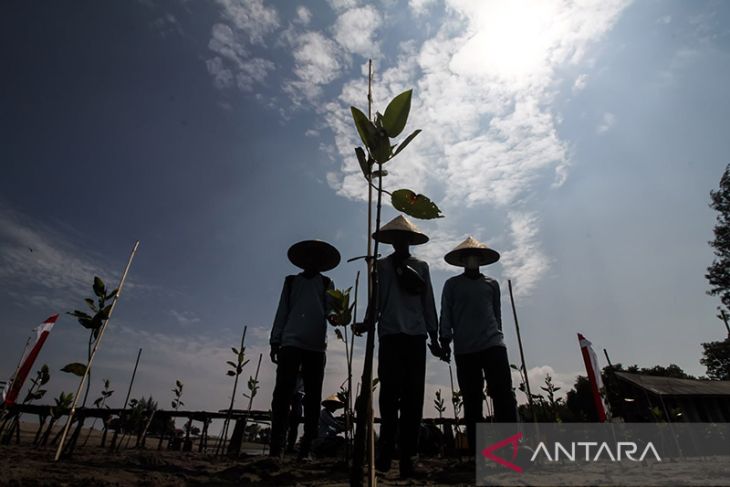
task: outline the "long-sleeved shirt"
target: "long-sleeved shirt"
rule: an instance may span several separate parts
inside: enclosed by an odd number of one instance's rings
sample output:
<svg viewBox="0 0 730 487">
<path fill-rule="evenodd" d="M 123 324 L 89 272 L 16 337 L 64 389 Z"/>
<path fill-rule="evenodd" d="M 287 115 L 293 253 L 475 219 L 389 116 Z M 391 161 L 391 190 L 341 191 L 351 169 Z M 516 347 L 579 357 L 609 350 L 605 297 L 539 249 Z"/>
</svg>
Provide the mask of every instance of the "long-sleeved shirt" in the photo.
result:
<svg viewBox="0 0 730 487">
<path fill-rule="evenodd" d="M 322 408 L 320 413 L 318 433 L 319 438 L 329 438 L 336 437 L 341 432 L 345 430 L 344 422 L 341 419 L 335 418 L 334 414 L 325 408 Z"/>
<path fill-rule="evenodd" d="M 404 289 L 399 283 L 395 268 L 394 253 L 385 258 L 378 260 L 379 299 L 378 314 L 378 333 L 380 337 L 400 333 L 410 335 L 435 335 L 438 330 L 438 322 L 428 264 L 411 256 L 407 257 L 403 262 L 413 268 L 421 277 L 425 283 L 425 290 L 420 294 L 413 294 Z"/>
<path fill-rule="evenodd" d="M 463 354 L 481 351 L 494 346 L 504 346 L 501 316 L 501 297 L 497 281 L 483 275 L 473 279 L 462 274 L 447 280 L 443 286 L 439 335 L 441 339 L 454 340 L 454 354 Z"/>
<path fill-rule="evenodd" d="M 324 278 L 320 273 L 308 278 L 301 273 L 294 276 L 288 276 L 285 281 L 271 333 L 270 340 L 270 345 L 292 346 L 308 350 L 321 352 L 326 350 L 327 340 L 327 325 L 326 316 L 329 299 L 325 292 L 324 283 Z M 334 289 L 334 284 L 330 281 L 328 289 Z"/>
</svg>

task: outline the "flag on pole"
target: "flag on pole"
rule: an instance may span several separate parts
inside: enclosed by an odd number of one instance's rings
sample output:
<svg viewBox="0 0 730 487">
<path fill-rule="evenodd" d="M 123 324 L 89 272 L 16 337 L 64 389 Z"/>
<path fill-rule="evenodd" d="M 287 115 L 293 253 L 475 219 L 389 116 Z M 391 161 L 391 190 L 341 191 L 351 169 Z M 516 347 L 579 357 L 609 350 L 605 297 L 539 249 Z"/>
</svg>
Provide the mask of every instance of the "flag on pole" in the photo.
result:
<svg viewBox="0 0 730 487">
<path fill-rule="evenodd" d="M 56 321 L 59 315 L 57 314 L 48 318 L 39 326 L 35 329 L 36 335 L 34 343 L 26 348 L 19 366 L 14 375 L 8 382 L 7 386 L 3 391 L 3 403 L 8 406 L 13 405 L 16 401 L 22 387 L 40 351 Z"/>
<path fill-rule="evenodd" d="M 600 422 L 605 422 L 609 414 L 609 410 L 603 396 L 605 391 L 601 376 L 601 371 L 596 354 L 593 349 L 590 341 L 585 338 L 582 334 L 578 333 L 578 338 L 587 373 L 591 386 L 595 404 Z"/>
</svg>

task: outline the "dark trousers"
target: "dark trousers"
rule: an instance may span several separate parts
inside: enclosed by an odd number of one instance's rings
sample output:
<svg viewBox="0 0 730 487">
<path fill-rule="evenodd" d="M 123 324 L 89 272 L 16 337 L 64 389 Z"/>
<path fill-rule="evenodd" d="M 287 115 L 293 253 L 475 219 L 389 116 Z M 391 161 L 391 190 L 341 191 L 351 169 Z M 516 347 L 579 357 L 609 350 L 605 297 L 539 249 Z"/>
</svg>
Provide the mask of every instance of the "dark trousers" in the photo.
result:
<svg viewBox="0 0 730 487">
<path fill-rule="evenodd" d="M 408 458 L 417 454 L 417 442 L 424 400 L 426 345 L 425 336 L 414 336 L 403 334 L 382 336 L 379 341 L 378 372 L 380 392 L 379 400 L 381 419 L 381 424 L 378 453 L 381 461 L 389 463 L 393 456 L 396 432 L 399 431 L 398 443 L 400 448 L 400 459 Z"/>
<path fill-rule="evenodd" d="M 517 422 L 516 401 L 512 385 L 510 368 L 505 347 L 497 346 L 473 353 L 455 355 L 458 383 L 462 393 L 468 441 L 470 450 L 475 450 L 476 428 L 476 423 L 483 421 L 482 411 L 482 405 L 484 397 L 484 385 L 486 380 L 488 392 L 493 401 L 495 422 Z"/>
<path fill-rule="evenodd" d="M 301 369 L 304 391 L 304 434 L 301 441 L 302 453 L 308 453 L 311 442 L 318 434 L 318 428 L 319 414 L 326 357 L 324 352 L 315 352 L 293 347 L 282 347 L 279 352 L 275 387 L 273 392 L 272 409 L 271 452 L 278 453 L 281 449 L 286 431 L 291 403 L 296 387 L 298 373 Z"/>
</svg>

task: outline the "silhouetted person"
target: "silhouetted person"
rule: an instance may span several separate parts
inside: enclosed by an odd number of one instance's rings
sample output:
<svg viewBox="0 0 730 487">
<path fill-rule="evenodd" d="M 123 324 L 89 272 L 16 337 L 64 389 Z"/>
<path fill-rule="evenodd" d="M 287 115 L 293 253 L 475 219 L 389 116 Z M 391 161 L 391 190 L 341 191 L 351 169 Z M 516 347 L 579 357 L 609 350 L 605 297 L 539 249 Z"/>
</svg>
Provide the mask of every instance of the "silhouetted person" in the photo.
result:
<svg viewBox="0 0 730 487">
<path fill-rule="evenodd" d="M 339 435 L 341 433 L 345 431 L 345 425 L 344 418 L 337 418 L 333 415 L 339 408 L 344 408 L 344 404 L 336 394 L 332 394 L 322 402 L 322 408 L 320 412 L 319 423 L 319 432 L 318 437 L 313 443 L 312 450 L 314 455 L 321 457 L 331 457 L 338 456 L 345 446 L 345 438 Z"/>
<path fill-rule="evenodd" d="M 400 475 L 404 478 L 413 476 L 413 458 L 417 453 L 417 445 L 424 398 L 426 349 L 426 338 L 430 335 L 433 348 L 438 348 L 437 334 L 438 326 L 432 287 L 428 265 L 409 254 L 409 246 L 426 243 L 429 239 L 402 215 L 382 227 L 373 237 L 380 242 L 393 245 L 395 252 L 387 257 L 378 261 L 378 306 L 377 315 L 379 343 L 378 358 L 378 376 L 380 380 L 380 392 L 379 399 L 381 418 L 380 438 L 378 444 L 376 468 L 381 471 L 389 470 L 394 451 L 397 431 L 400 453 Z"/>
<path fill-rule="evenodd" d="M 337 267 L 340 260 L 340 253 L 330 244 L 312 239 L 294 244 L 288 251 L 288 257 L 293 264 L 303 269 L 301 274 L 286 276 L 270 339 L 272 361 L 277 364 L 276 380 L 272 401 L 272 424 L 270 456 L 281 456 L 291 401 L 296 387 L 297 377 L 300 371 L 304 389 L 304 433 L 300 443 L 299 457 L 303 458 L 309 455 L 312 440 L 317 437 L 319 410 L 326 358 L 327 315 L 329 308 L 329 298 L 326 291 L 334 288 L 332 281 L 320 273 Z"/>
<path fill-rule="evenodd" d="M 443 287 L 440 323 L 440 344 L 443 352 L 442 359 L 448 362 L 450 358 L 450 344 L 453 340 L 458 383 L 462 393 L 469 446 L 474 452 L 475 446 L 476 423 L 482 421 L 482 406 L 485 378 L 494 406 L 494 418 L 496 422 L 517 422 L 516 401 L 512 387 L 510 368 L 502 330 L 500 289 L 497 281 L 480 273 L 479 267 L 499 261 L 499 253 L 470 237 L 445 256 L 446 263 L 465 268 L 465 272 L 447 280 Z"/>
</svg>

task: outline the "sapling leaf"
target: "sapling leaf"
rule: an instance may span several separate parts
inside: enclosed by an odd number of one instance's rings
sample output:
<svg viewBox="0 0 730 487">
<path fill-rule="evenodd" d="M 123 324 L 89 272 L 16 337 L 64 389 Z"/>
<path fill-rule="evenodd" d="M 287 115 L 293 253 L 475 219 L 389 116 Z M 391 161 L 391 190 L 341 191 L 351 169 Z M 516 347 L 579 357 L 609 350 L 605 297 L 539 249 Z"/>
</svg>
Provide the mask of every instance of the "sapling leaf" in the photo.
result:
<svg viewBox="0 0 730 487">
<path fill-rule="evenodd" d="M 226 372 L 228 376 L 235 376 L 236 374 L 237 373 L 231 370 L 229 370 Z"/>
<path fill-rule="evenodd" d="M 95 302 L 93 299 L 89 298 L 85 298 L 84 300 L 92 311 L 96 312 L 97 311 L 97 307 Z"/>
<path fill-rule="evenodd" d="M 382 118 L 382 125 L 389 137 L 393 138 L 398 136 L 404 129 L 407 122 L 411 104 L 412 90 L 407 90 L 394 98 L 388 105 Z"/>
<path fill-rule="evenodd" d="M 114 289 L 112 292 L 108 293 L 105 297 L 105 299 L 110 299 L 115 298 L 118 292 L 118 289 Z"/>
<path fill-rule="evenodd" d="M 74 312 L 67 312 L 67 314 L 75 317 L 81 319 L 86 319 L 90 320 L 92 317 L 88 314 L 82 311 L 76 310 L 72 311 Z"/>
<path fill-rule="evenodd" d="M 182 389 L 183 388 L 183 384 L 178 380 L 176 380 L 176 386 L 178 389 Z"/>
<path fill-rule="evenodd" d="M 344 338 L 342 333 L 340 329 L 339 328 L 335 328 L 335 334 L 338 339 L 344 342 Z"/>
<path fill-rule="evenodd" d="M 175 401 L 171 401 L 171 405 L 173 409 L 174 407 L 175 409 L 176 405 Z"/>
<path fill-rule="evenodd" d="M 365 146 L 369 148 L 371 152 L 375 136 L 377 132 L 376 128 L 373 124 L 362 111 L 355 107 L 351 107 L 352 116 L 361 139 Z"/>
<path fill-rule="evenodd" d="M 393 158 L 394 157 L 406 147 L 420 132 L 421 134 L 421 129 L 417 129 L 407 137 L 398 145 L 393 154 Z"/>
<path fill-rule="evenodd" d="M 391 202 L 396 209 L 416 218 L 423 219 L 429 219 L 442 218 L 441 209 L 424 195 L 414 193 L 413 191 L 406 189 L 400 189 L 393 192 L 391 198 Z"/>
<path fill-rule="evenodd" d="M 60 370 L 63 372 L 70 373 L 80 377 L 84 375 L 86 371 L 86 365 L 79 363 L 70 363 L 65 366 Z"/>
<path fill-rule="evenodd" d="M 357 147 L 355 150 L 358 161 L 361 169 L 366 179 L 370 178 L 371 165 L 364 151 L 361 147 Z"/>
<path fill-rule="evenodd" d="M 102 321 L 108 319 L 112 306 L 111 304 L 104 307 L 104 308 L 99 311 L 98 315 Z"/>
<path fill-rule="evenodd" d="M 49 368 L 47 364 L 45 364 L 41 367 L 40 372 L 40 384 L 43 385 L 47 383 L 50 379 L 50 375 Z"/>
<path fill-rule="evenodd" d="M 379 177 L 380 176 L 384 177 L 388 175 L 388 171 L 386 170 L 377 170 L 373 172 L 372 173 L 372 177 L 375 178 Z"/>
<path fill-rule="evenodd" d="M 237 364 L 231 361 L 227 361 L 226 363 L 232 367 L 237 367 Z"/>
<path fill-rule="evenodd" d="M 371 153 L 376 162 L 383 164 L 392 158 L 392 150 L 387 133 L 382 129 L 374 135 L 372 146 L 369 146 Z"/>
<path fill-rule="evenodd" d="M 93 289 L 96 296 L 103 298 L 106 294 L 105 284 L 104 283 L 99 277 L 95 276 L 94 278 Z"/>
<path fill-rule="evenodd" d="M 234 347 L 231 347 L 231 351 L 232 350 L 234 354 L 238 355 L 239 354 L 238 350 Z"/>
</svg>

